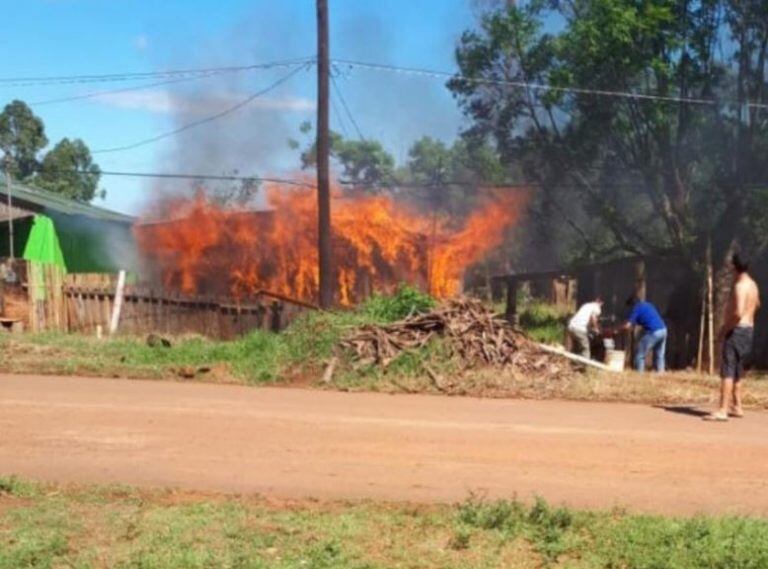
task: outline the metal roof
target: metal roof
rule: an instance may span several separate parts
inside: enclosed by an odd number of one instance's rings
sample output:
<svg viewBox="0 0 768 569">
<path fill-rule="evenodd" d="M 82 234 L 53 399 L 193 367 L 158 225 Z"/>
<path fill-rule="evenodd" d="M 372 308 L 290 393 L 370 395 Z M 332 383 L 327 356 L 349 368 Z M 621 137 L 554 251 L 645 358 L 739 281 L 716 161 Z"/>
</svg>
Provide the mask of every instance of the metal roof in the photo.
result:
<svg viewBox="0 0 768 569">
<path fill-rule="evenodd" d="M 12 184 L 11 197 L 15 205 L 37 206 L 42 209 L 67 215 L 79 215 L 98 220 L 116 222 L 128 224 L 133 224 L 136 219 L 131 216 L 100 207 L 70 199 L 52 192 L 19 184 L 15 182 Z M 7 194 L 4 174 L 0 174 L 0 194 L 4 203 L 7 198 Z M 22 202 L 16 205 L 15 201 Z"/>
</svg>

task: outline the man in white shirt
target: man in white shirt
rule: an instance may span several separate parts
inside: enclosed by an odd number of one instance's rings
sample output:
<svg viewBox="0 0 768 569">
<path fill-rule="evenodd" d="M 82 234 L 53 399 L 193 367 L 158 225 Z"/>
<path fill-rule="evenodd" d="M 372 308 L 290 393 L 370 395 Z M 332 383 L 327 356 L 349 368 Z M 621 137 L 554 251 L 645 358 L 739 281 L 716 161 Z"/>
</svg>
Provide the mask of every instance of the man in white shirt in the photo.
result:
<svg viewBox="0 0 768 569">
<path fill-rule="evenodd" d="M 574 343 L 574 351 L 587 358 L 590 358 L 590 341 L 589 336 L 590 332 L 599 332 L 599 318 L 602 311 L 603 301 L 601 297 L 597 297 L 594 301 L 585 303 L 579 309 L 569 322 L 568 327 L 569 334 Z"/>
</svg>

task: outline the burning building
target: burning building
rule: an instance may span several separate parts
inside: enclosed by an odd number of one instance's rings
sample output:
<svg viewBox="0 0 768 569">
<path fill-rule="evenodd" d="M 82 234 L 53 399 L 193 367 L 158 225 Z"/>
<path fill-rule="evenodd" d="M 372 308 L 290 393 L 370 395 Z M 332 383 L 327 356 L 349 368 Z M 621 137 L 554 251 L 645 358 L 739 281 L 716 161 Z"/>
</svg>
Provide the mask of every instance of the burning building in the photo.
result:
<svg viewBox="0 0 768 569">
<path fill-rule="evenodd" d="M 273 186 L 266 189 L 269 210 L 261 211 L 234 210 L 215 205 L 202 190 L 193 198 L 169 199 L 156 208 L 155 215 L 144 220 L 135 227 L 136 238 L 149 269 L 166 288 L 189 294 L 226 295 L 241 299 L 266 291 L 309 302 L 316 300 L 319 283 L 317 245 L 316 194 L 312 188 L 286 189 Z M 375 291 L 386 292 L 405 281 L 441 298 L 460 293 L 464 271 L 502 243 L 506 230 L 519 219 L 528 194 L 515 188 L 494 193 L 458 226 L 434 215 L 420 213 L 389 195 L 349 195 L 335 190 L 333 204 L 333 250 L 339 304 L 346 305 L 357 303 Z"/>
</svg>

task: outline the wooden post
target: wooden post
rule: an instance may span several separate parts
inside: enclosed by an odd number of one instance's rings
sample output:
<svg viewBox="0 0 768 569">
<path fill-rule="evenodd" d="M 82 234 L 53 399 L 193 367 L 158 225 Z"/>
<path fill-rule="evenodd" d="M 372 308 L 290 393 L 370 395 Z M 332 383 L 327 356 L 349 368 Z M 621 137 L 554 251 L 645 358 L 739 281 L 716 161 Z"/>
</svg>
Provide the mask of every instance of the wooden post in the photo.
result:
<svg viewBox="0 0 768 569">
<path fill-rule="evenodd" d="M 696 368 L 697 373 L 702 373 L 704 344 L 704 339 L 706 332 L 705 323 L 707 303 L 707 291 L 706 286 L 701 289 L 701 308 L 699 332 L 698 347 L 697 353 Z"/>
<path fill-rule="evenodd" d="M 0 316 L 5 316 L 5 264 L 0 262 Z"/>
<path fill-rule="evenodd" d="M 516 325 L 518 324 L 517 304 L 517 292 L 518 284 L 517 279 L 511 277 L 507 279 L 507 289 L 506 308 L 505 317 L 511 324 Z"/>
<path fill-rule="evenodd" d="M 109 327 L 109 335 L 111 336 L 115 334 L 118 328 L 123 301 L 125 283 L 126 271 L 124 270 L 120 270 L 118 276 L 118 280 L 116 288 L 115 297 Z"/>
<path fill-rule="evenodd" d="M 9 256 L 12 263 L 15 256 L 14 231 L 13 211 L 12 192 L 11 166 L 12 158 L 10 152 L 5 154 L 5 175 L 7 199 L 8 216 L 7 221 L 8 225 L 9 245 Z"/>
<path fill-rule="evenodd" d="M 330 151 L 329 118 L 329 76 L 330 72 L 329 45 L 328 0 L 317 0 L 317 66 L 318 72 L 316 162 L 317 174 L 319 287 L 319 303 L 322 308 L 328 308 L 333 304 L 334 298 L 330 188 L 329 157 Z"/>
<path fill-rule="evenodd" d="M 713 270 L 712 261 L 711 238 L 707 245 L 706 261 L 707 267 L 707 297 L 708 319 L 708 360 L 709 364 L 708 369 L 710 375 L 714 375 L 714 332 L 713 287 Z"/>
</svg>

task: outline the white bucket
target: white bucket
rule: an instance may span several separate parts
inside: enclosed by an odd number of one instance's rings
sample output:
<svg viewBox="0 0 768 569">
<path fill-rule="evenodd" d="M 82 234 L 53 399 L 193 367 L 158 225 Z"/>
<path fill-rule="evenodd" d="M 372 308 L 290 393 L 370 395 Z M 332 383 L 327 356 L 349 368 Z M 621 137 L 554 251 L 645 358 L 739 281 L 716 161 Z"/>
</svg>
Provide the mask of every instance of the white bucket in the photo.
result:
<svg viewBox="0 0 768 569">
<path fill-rule="evenodd" d="M 615 371 L 623 371 L 625 364 L 625 352 L 622 350 L 606 350 L 605 355 L 605 364 L 611 369 Z"/>
</svg>

